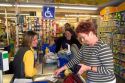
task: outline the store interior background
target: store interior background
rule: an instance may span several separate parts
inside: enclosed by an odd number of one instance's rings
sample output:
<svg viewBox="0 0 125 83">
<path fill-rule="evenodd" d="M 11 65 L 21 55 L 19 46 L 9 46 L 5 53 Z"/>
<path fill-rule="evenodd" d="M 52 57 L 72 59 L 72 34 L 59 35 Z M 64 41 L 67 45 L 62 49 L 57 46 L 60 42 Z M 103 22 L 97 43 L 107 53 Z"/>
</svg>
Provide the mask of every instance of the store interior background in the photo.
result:
<svg viewBox="0 0 125 83">
<path fill-rule="evenodd" d="M 13 57 L 16 51 L 16 48 L 21 44 L 22 40 L 22 33 L 28 30 L 33 30 L 39 33 L 39 34 L 42 33 L 43 35 L 42 37 L 39 35 L 42 40 L 42 44 L 47 43 L 49 43 L 51 41 L 51 37 L 58 37 L 62 35 L 62 28 L 64 25 L 64 24 L 68 22 L 68 23 L 72 24 L 72 26 L 76 27 L 79 22 L 83 20 L 87 20 L 90 19 L 96 23 L 97 23 L 98 30 L 98 34 L 102 40 L 104 40 L 110 44 L 112 49 L 116 51 L 118 47 L 113 45 L 113 43 L 116 43 L 117 45 L 117 42 L 113 42 L 115 37 L 119 39 L 119 37 L 125 39 L 123 36 L 124 33 L 120 33 L 123 35 L 117 35 L 112 37 L 111 34 L 107 34 L 107 32 L 111 32 L 111 33 L 115 31 L 114 27 L 116 28 L 115 24 L 110 22 L 113 21 L 114 23 L 113 19 L 110 18 L 112 14 L 118 12 L 118 13 L 122 11 L 123 12 L 125 13 L 125 1 L 123 0 L 0 0 L 0 38 L 1 36 L 0 43 L 0 47 L 1 49 L 4 48 L 7 50 L 9 50 L 9 60 L 12 61 L 10 60 L 14 58 L 10 58 Z M 123 82 L 125 78 L 125 57 L 123 61 L 121 61 L 121 62 L 115 59 L 113 61 L 117 63 L 116 67 L 117 65 L 116 69 L 118 77 L 120 77 L 118 83 L 123 83 Z M 55 18 L 53 19 L 46 20 L 42 18 L 42 11 L 43 6 L 50 6 L 55 7 Z M 125 28 L 125 17 L 124 15 L 124 20 L 118 21 L 122 25 L 119 25 Z M 122 64 L 122 69 L 121 67 L 117 64 Z M 125 31 L 123 28 L 120 28 L 120 30 Z M 125 49 L 125 47 L 120 47 L 121 49 Z M 103 28 L 105 27 L 109 28 L 107 29 Z M 6 32 L 6 35 L 4 35 L 5 33 L 3 32 Z M 122 21 L 123 23 L 123 24 L 121 23 Z M 83 9 L 86 8 L 88 9 Z"/>
</svg>

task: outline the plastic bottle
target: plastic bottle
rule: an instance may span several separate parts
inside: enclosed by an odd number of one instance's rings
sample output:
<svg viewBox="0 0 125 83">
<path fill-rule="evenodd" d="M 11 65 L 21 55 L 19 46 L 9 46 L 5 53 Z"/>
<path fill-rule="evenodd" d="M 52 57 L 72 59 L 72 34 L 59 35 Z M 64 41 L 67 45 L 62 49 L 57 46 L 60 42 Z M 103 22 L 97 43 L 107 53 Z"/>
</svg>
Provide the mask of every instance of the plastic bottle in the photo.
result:
<svg viewBox="0 0 125 83">
<path fill-rule="evenodd" d="M 49 49 L 50 48 L 46 47 L 45 52 L 45 54 L 49 53 Z"/>
</svg>

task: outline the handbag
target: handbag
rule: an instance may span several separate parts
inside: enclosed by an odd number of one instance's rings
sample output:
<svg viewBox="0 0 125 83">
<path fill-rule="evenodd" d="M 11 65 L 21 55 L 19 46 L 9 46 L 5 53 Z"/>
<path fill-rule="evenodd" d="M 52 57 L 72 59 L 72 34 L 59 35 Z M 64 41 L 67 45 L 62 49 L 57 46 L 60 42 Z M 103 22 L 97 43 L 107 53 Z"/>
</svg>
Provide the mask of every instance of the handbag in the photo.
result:
<svg viewBox="0 0 125 83">
<path fill-rule="evenodd" d="M 64 79 L 63 83 L 85 83 L 85 80 L 82 78 L 83 77 L 77 74 L 72 74 L 74 73 L 71 74 Z"/>
</svg>

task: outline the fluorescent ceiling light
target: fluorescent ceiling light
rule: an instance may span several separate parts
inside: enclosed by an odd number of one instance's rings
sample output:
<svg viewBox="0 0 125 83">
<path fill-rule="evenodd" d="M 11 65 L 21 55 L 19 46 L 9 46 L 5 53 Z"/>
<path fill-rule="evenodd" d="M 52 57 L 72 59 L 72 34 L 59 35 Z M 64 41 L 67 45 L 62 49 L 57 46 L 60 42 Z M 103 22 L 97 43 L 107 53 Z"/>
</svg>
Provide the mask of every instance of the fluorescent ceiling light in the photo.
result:
<svg viewBox="0 0 125 83">
<path fill-rule="evenodd" d="M 62 19 L 55 22 L 58 23 L 62 26 L 65 25 L 61 22 L 65 22 L 65 23 L 69 21 L 66 19 Z"/>
<path fill-rule="evenodd" d="M 50 6 L 54 6 L 55 8 L 68 9 L 76 9 L 79 10 L 77 9 L 82 10 L 97 10 L 97 7 L 95 6 L 78 6 L 64 5 L 62 6 L 58 5 L 54 4 L 56 5 L 47 5 Z M 15 5 L 15 4 L 4 3 L 0 3 L 0 6 L 5 7 L 10 7 L 15 6 L 20 7 L 24 7 L 37 8 L 42 8 L 43 6 L 44 5 L 36 4 L 19 4 Z"/>
<path fill-rule="evenodd" d="M 4 17 L 7 18 L 17 18 L 15 17 Z"/>
<path fill-rule="evenodd" d="M 22 7 L 35 8 L 42 8 L 43 6 L 44 5 L 36 4 L 20 4 L 14 5 L 16 4 L 12 5 L 13 4 L 0 3 L 0 6 L 5 7 L 12 7 L 13 6 Z M 59 8 L 57 6 L 51 5 L 47 5 L 50 6 L 54 6 L 55 8 Z"/>
<path fill-rule="evenodd" d="M 79 10 L 77 9 L 82 10 L 97 10 L 97 7 L 93 7 L 92 5 L 92 7 L 82 6 L 59 6 L 59 8 L 66 9 L 75 9 Z"/>
<path fill-rule="evenodd" d="M 65 17 L 80 17 L 89 16 L 91 15 L 83 15 L 71 14 L 67 15 L 66 13 Z"/>
<path fill-rule="evenodd" d="M 66 14 L 65 17 L 97 17 L 97 15 L 87 15 L 77 14 L 79 15 L 75 14 L 68 14 L 70 15 Z"/>
<path fill-rule="evenodd" d="M 93 15 L 90 17 L 95 17 L 95 18 L 99 16 L 97 15 Z"/>
<path fill-rule="evenodd" d="M 16 6 L 20 7 L 24 7 L 37 8 L 42 8 L 44 6 L 40 5 L 28 4 L 21 4 Z"/>
<path fill-rule="evenodd" d="M 4 14 L 11 15 L 17 15 L 14 13 L 0 13 L 0 15 L 6 15 Z"/>
<path fill-rule="evenodd" d="M 16 15 L 16 13 L 0 13 L 0 15 L 6 15 L 4 14 L 11 15 Z M 24 15 L 29 16 L 31 14 L 18 14 L 20 15 Z"/>
<path fill-rule="evenodd" d="M 4 7 L 2 6 L 9 7 L 14 6 L 12 4 L 6 3 L 0 3 L 0 6 Z"/>
<path fill-rule="evenodd" d="M 77 18 L 73 18 L 69 17 L 71 18 L 61 18 L 61 20 L 71 19 L 75 19 Z"/>
</svg>

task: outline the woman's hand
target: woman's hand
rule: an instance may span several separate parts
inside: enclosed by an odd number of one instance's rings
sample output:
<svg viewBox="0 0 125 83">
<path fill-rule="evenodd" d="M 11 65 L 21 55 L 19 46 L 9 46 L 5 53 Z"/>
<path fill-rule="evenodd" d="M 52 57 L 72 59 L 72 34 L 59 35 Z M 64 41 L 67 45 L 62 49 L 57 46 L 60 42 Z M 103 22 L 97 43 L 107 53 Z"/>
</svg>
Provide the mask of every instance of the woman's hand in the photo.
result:
<svg viewBox="0 0 125 83">
<path fill-rule="evenodd" d="M 80 73 L 80 75 L 86 71 L 89 70 L 91 70 L 91 67 L 83 64 L 79 64 L 81 67 L 78 72 L 79 75 Z"/>
<path fill-rule="evenodd" d="M 57 69 L 54 73 L 57 77 L 62 71 L 60 67 L 59 69 Z"/>
<path fill-rule="evenodd" d="M 59 72 L 61 72 L 67 69 L 67 66 L 64 66 L 58 69 L 53 73 L 57 76 L 61 73 Z"/>
</svg>

